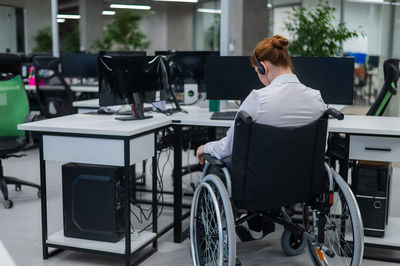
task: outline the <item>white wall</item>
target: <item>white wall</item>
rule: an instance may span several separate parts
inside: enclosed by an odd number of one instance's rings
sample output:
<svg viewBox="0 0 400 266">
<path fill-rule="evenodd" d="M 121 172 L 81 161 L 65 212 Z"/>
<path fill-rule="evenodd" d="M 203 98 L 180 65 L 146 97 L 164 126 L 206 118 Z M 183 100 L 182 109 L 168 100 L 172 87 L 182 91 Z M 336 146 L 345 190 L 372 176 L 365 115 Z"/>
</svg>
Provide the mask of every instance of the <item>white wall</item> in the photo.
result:
<svg viewBox="0 0 400 266">
<path fill-rule="evenodd" d="M 356 39 L 351 40 L 344 43 L 344 51 L 359 52 L 370 54 L 386 54 L 387 50 L 388 21 L 389 13 L 389 5 L 370 4 L 349 2 L 345 2 L 345 14 L 344 19 L 349 29 L 357 29 L 361 25 L 361 29 L 365 32 L 366 36 L 364 37 L 360 36 Z"/>
<path fill-rule="evenodd" d="M 208 47 L 206 36 L 206 32 L 210 27 L 214 26 L 215 17 L 214 19 L 215 14 L 207 13 L 203 13 L 195 12 L 194 35 L 195 33 L 194 40 L 194 48 L 197 50 L 206 50 L 206 47 Z M 206 2 L 199 5 L 197 7 L 215 9 L 220 9 L 220 4 L 217 2 Z M 219 51 L 219 46 L 218 49 Z"/>
<path fill-rule="evenodd" d="M 169 3 L 167 7 L 167 48 L 174 48 L 178 50 L 193 50 L 193 34 L 194 26 L 193 28 L 194 18 L 193 14 L 194 12 L 194 5 L 185 3 Z"/>
<path fill-rule="evenodd" d="M 393 53 L 393 57 L 395 57 L 400 58 L 400 6 L 396 6 L 395 9 L 395 13 L 394 32 L 393 48 L 394 47 Z"/>
<path fill-rule="evenodd" d="M 37 33 L 38 30 L 41 30 L 47 27 L 51 27 L 51 0 L 25 0 L 25 49 L 26 53 L 31 53 L 34 47 L 36 47 L 36 42 L 34 41 L 34 37 Z"/>
<path fill-rule="evenodd" d="M 167 44 L 167 22 L 166 3 L 161 3 L 157 5 L 152 5 L 152 11 L 154 14 L 148 16 L 142 21 L 141 28 L 147 36 L 147 40 L 152 42 L 147 50 L 147 54 L 150 55 L 154 54 L 154 51 L 160 50 L 164 50 L 164 51 L 168 49 Z"/>
<path fill-rule="evenodd" d="M 16 52 L 17 48 L 16 39 L 16 25 L 15 12 L 15 8 L 12 7 L 0 6 L 0 52 L 6 52 L 6 49 L 10 49 L 11 52 Z"/>
</svg>

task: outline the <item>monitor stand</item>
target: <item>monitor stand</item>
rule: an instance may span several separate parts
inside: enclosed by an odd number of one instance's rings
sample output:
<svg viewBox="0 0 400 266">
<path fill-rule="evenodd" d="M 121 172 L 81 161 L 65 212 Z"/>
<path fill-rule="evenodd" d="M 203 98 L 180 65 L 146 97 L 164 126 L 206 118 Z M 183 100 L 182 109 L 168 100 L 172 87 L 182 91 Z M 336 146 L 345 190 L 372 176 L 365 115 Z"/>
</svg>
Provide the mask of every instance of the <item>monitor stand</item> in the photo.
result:
<svg viewBox="0 0 400 266">
<path fill-rule="evenodd" d="M 116 120 L 125 121 L 136 120 L 140 120 L 152 118 L 154 116 L 145 116 L 143 112 L 143 104 L 141 100 L 140 94 L 136 93 L 133 93 L 133 100 L 134 104 L 131 105 L 132 115 L 133 116 L 125 116 L 115 117 Z"/>
</svg>

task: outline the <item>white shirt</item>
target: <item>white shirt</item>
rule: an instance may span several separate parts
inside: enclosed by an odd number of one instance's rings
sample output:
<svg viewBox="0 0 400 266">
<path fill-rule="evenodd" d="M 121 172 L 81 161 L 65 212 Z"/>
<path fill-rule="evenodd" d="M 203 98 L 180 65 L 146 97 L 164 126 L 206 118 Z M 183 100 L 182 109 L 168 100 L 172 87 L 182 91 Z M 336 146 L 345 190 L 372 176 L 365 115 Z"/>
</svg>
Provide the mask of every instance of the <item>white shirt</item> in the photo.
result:
<svg viewBox="0 0 400 266">
<path fill-rule="evenodd" d="M 295 74 L 285 74 L 276 77 L 269 85 L 261 89 L 252 91 L 240 106 L 239 111 L 244 110 L 258 123 L 280 127 L 305 125 L 319 118 L 327 109 L 326 105 L 323 101 L 319 91 L 307 87 L 299 82 Z M 217 141 L 210 142 L 205 145 L 204 152 L 221 159 L 230 156 L 232 152 L 234 131 L 234 124 L 233 122 L 225 137 Z"/>
</svg>

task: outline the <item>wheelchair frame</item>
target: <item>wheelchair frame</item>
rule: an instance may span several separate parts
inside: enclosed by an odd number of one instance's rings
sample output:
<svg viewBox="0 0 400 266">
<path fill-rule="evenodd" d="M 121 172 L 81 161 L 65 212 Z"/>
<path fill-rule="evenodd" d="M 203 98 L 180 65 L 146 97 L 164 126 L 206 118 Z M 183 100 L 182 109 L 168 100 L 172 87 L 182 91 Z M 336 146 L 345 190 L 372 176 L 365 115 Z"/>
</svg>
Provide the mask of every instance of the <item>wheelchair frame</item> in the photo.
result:
<svg viewBox="0 0 400 266">
<path fill-rule="evenodd" d="M 281 225 L 285 228 L 284 234 L 288 234 L 284 238 L 282 235 L 282 246 L 286 254 L 291 255 L 296 255 L 301 253 L 306 245 L 314 265 L 333 265 L 328 263 L 327 257 L 341 256 L 346 253 L 343 246 L 346 244 L 345 236 L 341 235 L 338 243 L 340 254 L 336 254 L 334 251 L 323 245 L 319 246 L 319 243 L 325 243 L 325 234 L 332 226 L 336 228 L 330 220 L 331 216 L 327 215 L 333 205 L 334 197 L 336 190 L 342 192 L 344 199 L 340 198 L 340 206 L 342 213 L 345 208 L 343 205 L 343 200 L 348 206 L 354 240 L 353 245 L 351 265 L 353 266 L 360 265 L 363 255 L 363 229 L 361 217 L 355 198 L 347 184 L 339 174 L 338 174 L 325 163 L 329 183 L 328 187 L 328 191 L 307 202 L 303 202 L 303 224 L 294 223 L 286 211 L 285 207 L 280 207 L 278 216 L 273 210 L 255 211 L 248 211 L 246 216 L 236 219 L 238 211 L 233 205 L 232 210 L 234 214 L 234 228 L 247 221 L 257 215 L 261 215 L 268 220 Z M 207 162 L 203 171 L 203 178 L 196 190 L 193 203 L 190 224 L 191 250 L 193 261 L 195 265 L 204 265 L 198 262 L 198 256 L 194 242 L 196 237 L 194 225 L 195 214 L 193 213 L 194 205 L 198 204 L 197 195 L 203 186 L 212 189 L 211 185 L 203 180 L 214 178 L 224 181 L 225 188 L 230 201 L 232 198 L 232 186 L 230 173 L 221 160 L 212 162 L 222 170 L 225 180 L 221 180 L 219 176 L 215 175 L 208 175 L 211 164 Z M 216 193 L 214 191 L 213 201 L 216 208 L 219 239 L 224 241 L 219 241 L 219 249 L 224 249 L 225 242 L 229 242 L 223 237 L 222 218 L 223 212 L 218 205 Z M 226 250 L 219 250 L 218 265 L 236 265 L 236 258 L 226 258 Z M 345 232 L 346 228 L 346 220 L 341 216 L 334 214 L 333 219 L 340 219 L 340 226 L 341 232 Z M 308 228 L 311 225 L 306 225 L 304 219 L 310 219 L 309 207 L 313 207 L 312 216 L 312 227 Z M 316 216 L 322 212 L 326 212 L 323 216 Z M 317 201 L 318 197 L 324 198 L 323 201 Z M 322 219 L 322 226 L 316 222 Z M 295 248 L 292 248 L 292 243 Z M 234 250 L 236 254 L 236 248 Z"/>
</svg>

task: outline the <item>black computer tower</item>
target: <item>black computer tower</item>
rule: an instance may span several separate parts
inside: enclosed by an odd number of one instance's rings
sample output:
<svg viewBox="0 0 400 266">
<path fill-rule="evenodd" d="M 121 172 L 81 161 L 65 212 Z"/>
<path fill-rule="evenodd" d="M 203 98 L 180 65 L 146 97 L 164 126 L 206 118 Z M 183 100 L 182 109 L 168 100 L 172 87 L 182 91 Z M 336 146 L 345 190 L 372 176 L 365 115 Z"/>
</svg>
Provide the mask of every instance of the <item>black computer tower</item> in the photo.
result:
<svg viewBox="0 0 400 266">
<path fill-rule="evenodd" d="M 372 236 L 383 237 L 385 232 L 385 228 L 388 222 L 390 201 L 390 184 L 392 172 L 392 167 L 390 163 L 384 162 L 378 162 L 360 161 L 354 169 L 352 181 L 352 188 L 358 203 L 362 217 L 365 236 Z"/>
<path fill-rule="evenodd" d="M 63 206 L 64 236 L 69 237 L 111 242 L 118 242 L 124 235 L 124 218 L 123 207 L 121 203 L 122 197 L 122 187 L 123 167 L 118 167 L 98 165 L 69 163 L 62 166 Z"/>
</svg>

